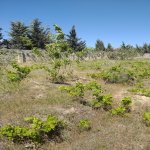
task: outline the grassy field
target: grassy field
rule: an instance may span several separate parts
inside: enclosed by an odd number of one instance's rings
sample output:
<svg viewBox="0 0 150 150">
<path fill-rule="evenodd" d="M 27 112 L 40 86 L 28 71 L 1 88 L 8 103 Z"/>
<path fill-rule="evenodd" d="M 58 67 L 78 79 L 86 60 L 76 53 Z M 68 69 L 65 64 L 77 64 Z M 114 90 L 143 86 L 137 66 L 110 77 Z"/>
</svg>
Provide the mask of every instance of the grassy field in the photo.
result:
<svg viewBox="0 0 150 150">
<path fill-rule="evenodd" d="M 23 78 L 19 81 L 15 82 L 10 80 L 8 74 L 9 70 L 14 71 L 11 65 L 4 66 L 2 65 L 0 69 L 0 126 L 2 127 L 7 124 L 20 125 L 26 125 L 23 118 L 31 116 L 35 116 L 43 120 L 50 114 L 54 115 L 65 122 L 66 126 L 62 132 L 62 140 L 58 142 L 54 140 L 35 145 L 32 142 L 30 143 L 23 142 L 23 144 L 15 143 L 6 139 L 5 137 L 1 136 L 0 143 L 0 150 L 24 150 L 26 146 L 28 149 L 49 150 L 143 150 L 150 150 L 150 128 L 144 123 L 143 118 L 144 112 L 150 112 L 150 59 L 141 60 L 143 59 L 138 60 L 93 60 L 77 62 L 73 61 L 67 69 L 69 70 L 64 82 L 61 84 L 52 83 L 49 73 L 43 66 L 51 66 L 51 64 L 45 62 L 41 64 L 38 63 L 34 64 L 25 63 L 20 66 L 36 66 Z M 60 90 L 59 87 L 62 86 L 69 87 L 74 85 L 79 82 L 85 85 L 92 81 L 94 81 L 101 86 L 104 95 L 111 94 L 112 96 L 113 102 L 111 103 L 112 109 L 119 107 L 122 99 L 125 97 L 131 97 L 132 101 L 130 112 L 120 115 L 112 115 L 111 110 L 105 110 L 101 107 L 98 109 L 93 109 L 91 106 L 80 103 L 76 98 L 72 97 L 66 92 Z M 90 130 L 80 131 L 78 126 L 79 122 L 84 119 L 90 120 Z M 90 91 L 85 91 L 84 100 L 90 102 L 93 98 Z M 67 73 L 61 69 L 62 75 Z"/>
</svg>

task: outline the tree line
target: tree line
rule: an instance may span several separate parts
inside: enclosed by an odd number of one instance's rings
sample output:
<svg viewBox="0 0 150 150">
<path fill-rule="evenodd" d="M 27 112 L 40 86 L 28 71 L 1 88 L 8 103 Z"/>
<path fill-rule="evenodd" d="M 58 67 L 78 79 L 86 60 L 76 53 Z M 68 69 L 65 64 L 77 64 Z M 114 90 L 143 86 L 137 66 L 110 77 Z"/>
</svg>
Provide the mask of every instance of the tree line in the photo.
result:
<svg viewBox="0 0 150 150">
<path fill-rule="evenodd" d="M 34 19 L 29 26 L 26 26 L 23 22 L 17 21 L 15 22 L 11 22 L 10 26 L 10 30 L 9 35 L 10 39 L 3 39 L 2 30 L 2 28 L 0 28 L 0 45 L 1 47 L 5 47 L 9 49 L 17 49 L 30 50 L 34 48 L 45 49 L 46 45 L 51 43 L 55 42 L 55 34 L 53 34 L 50 30 L 50 28 L 46 27 L 43 26 L 41 21 L 38 19 Z M 70 47 L 73 51 L 81 51 L 86 48 L 86 42 L 77 37 L 75 26 L 73 26 L 70 31 L 69 34 L 65 35 L 65 39 Z"/>
<path fill-rule="evenodd" d="M 30 50 L 36 47 L 36 48 L 45 49 L 45 46 L 48 44 L 55 42 L 55 34 L 52 33 L 50 29 L 51 28 L 45 27 L 43 26 L 41 21 L 38 19 L 34 19 L 29 26 L 27 26 L 22 22 L 18 21 L 14 22 L 11 22 L 10 26 L 10 30 L 9 35 L 10 39 L 3 39 L 2 30 L 2 28 L 0 28 L 0 47 L 4 47 L 10 49 L 19 49 Z M 143 46 L 140 46 L 136 45 L 135 47 L 131 45 L 128 45 L 123 42 L 122 43 L 120 47 L 116 49 L 110 44 L 109 42 L 107 46 L 105 46 L 103 41 L 98 39 L 96 42 L 94 50 L 96 51 L 107 52 L 111 52 L 115 50 L 127 50 L 132 49 L 136 50 L 140 52 L 146 53 L 150 53 L 150 44 L 144 43 Z M 84 50 L 86 48 L 86 42 L 82 40 L 83 39 L 77 37 L 77 33 L 74 25 L 71 29 L 69 33 L 70 34 L 65 34 L 65 39 L 69 46 L 72 50 L 74 52 L 76 52 Z"/>
</svg>

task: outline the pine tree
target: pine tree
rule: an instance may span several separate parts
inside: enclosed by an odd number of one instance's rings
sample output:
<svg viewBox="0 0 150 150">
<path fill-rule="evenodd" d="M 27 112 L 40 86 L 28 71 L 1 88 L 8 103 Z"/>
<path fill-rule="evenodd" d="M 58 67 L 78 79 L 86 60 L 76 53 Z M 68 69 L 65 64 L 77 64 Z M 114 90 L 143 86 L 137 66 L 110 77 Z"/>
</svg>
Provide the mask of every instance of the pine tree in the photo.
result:
<svg viewBox="0 0 150 150">
<path fill-rule="evenodd" d="M 70 47 L 73 51 L 74 52 L 83 51 L 81 50 L 85 49 L 86 45 L 85 41 L 83 41 L 79 38 L 77 38 L 77 36 L 75 26 L 72 26 L 72 28 L 69 33 L 69 35 L 67 35 L 67 40 Z"/>
<path fill-rule="evenodd" d="M 3 36 L 2 35 L 2 31 L 1 33 L 2 29 L 1 27 L 0 30 L 0 40 L 2 40 Z"/>
<path fill-rule="evenodd" d="M 105 51 L 105 47 L 103 41 L 102 41 L 98 39 L 96 42 L 95 47 L 96 51 Z"/>
<path fill-rule="evenodd" d="M 109 51 L 113 51 L 113 48 L 111 44 L 109 43 L 108 42 L 107 49 L 105 50 Z"/>
<path fill-rule="evenodd" d="M 30 29 L 30 37 L 32 41 L 34 47 L 35 47 L 39 48 L 44 49 L 46 44 L 48 44 L 50 41 L 50 29 L 48 28 L 45 29 L 42 25 L 42 22 L 38 19 L 34 19 L 31 24 Z"/>
<path fill-rule="evenodd" d="M 11 40 L 12 46 L 13 48 L 24 49 L 31 49 L 32 45 L 32 43 L 28 36 L 28 27 L 24 25 L 25 24 L 19 21 L 15 22 L 11 22 L 11 32 L 8 34 L 11 36 Z"/>
</svg>

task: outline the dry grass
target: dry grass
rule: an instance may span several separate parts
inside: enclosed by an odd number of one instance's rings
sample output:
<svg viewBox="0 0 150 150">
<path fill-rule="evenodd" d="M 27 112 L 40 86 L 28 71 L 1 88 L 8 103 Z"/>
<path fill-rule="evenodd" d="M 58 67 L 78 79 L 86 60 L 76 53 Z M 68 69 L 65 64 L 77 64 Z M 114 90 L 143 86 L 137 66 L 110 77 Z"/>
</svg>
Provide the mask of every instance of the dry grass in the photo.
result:
<svg viewBox="0 0 150 150">
<path fill-rule="evenodd" d="M 84 106 L 74 101 L 66 94 L 58 90 L 58 87 L 61 85 L 51 83 L 48 77 L 48 74 L 43 70 L 34 70 L 18 85 L 13 85 L 10 83 L 6 83 L 5 88 L 7 85 L 7 90 L 1 90 L 0 97 L 0 126 L 10 123 L 13 124 L 24 124 L 23 119 L 25 117 L 34 115 L 40 118 L 44 118 L 51 113 L 56 115 L 67 122 L 68 126 L 63 132 L 64 141 L 60 143 L 51 142 L 47 142 L 37 147 L 38 150 L 143 150 L 150 150 L 150 129 L 143 124 L 142 119 L 143 112 L 150 110 L 150 98 L 146 98 L 141 96 L 137 96 L 132 94 L 126 91 L 131 87 L 127 85 L 111 84 L 107 84 L 101 80 L 96 81 L 101 84 L 103 89 L 105 89 L 105 93 L 109 93 L 113 95 L 114 99 L 114 106 L 117 106 L 120 102 L 121 99 L 125 96 L 130 96 L 133 98 L 132 111 L 127 117 L 112 116 L 110 113 L 103 110 L 93 110 L 89 106 Z M 113 62 L 104 63 L 104 61 L 94 62 L 94 67 L 92 68 L 91 60 L 90 62 L 84 62 L 79 65 L 73 64 L 73 69 L 74 67 L 72 78 L 68 80 L 68 83 L 72 84 L 77 81 L 81 81 L 85 83 L 93 79 L 87 76 L 87 73 L 91 73 L 99 70 L 98 63 L 109 66 Z M 22 150 L 26 149 L 23 145 L 15 144 L 1 138 L 0 145 L 0 150 Z M 90 120 L 92 124 L 92 129 L 87 132 L 79 132 L 77 126 L 79 120 L 85 118 Z"/>
</svg>

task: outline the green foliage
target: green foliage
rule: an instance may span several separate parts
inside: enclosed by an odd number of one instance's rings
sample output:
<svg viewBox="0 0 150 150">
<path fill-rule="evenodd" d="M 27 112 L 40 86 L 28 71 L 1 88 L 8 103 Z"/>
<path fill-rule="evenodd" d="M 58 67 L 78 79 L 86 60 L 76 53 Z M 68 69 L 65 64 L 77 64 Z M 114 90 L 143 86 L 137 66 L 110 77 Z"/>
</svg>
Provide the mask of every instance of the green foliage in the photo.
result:
<svg viewBox="0 0 150 150">
<path fill-rule="evenodd" d="M 50 37 L 50 32 L 49 28 L 45 28 L 42 26 L 42 22 L 38 19 L 34 19 L 31 24 L 29 28 L 29 35 L 31 36 L 29 36 L 33 44 L 33 47 L 35 47 L 39 48 L 44 49 L 46 44 L 49 44 L 51 40 Z"/>
<path fill-rule="evenodd" d="M 129 89 L 129 91 L 137 94 L 140 95 L 148 97 L 150 97 L 150 90 L 149 89 L 139 88 L 131 88 L 133 89 Z"/>
<path fill-rule="evenodd" d="M 111 110 L 112 115 L 119 115 L 123 116 L 126 112 L 126 109 L 123 107 L 121 106 L 117 108 Z"/>
<path fill-rule="evenodd" d="M 53 134 L 55 135 L 55 132 L 59 133 L 61 128 L 62 129 L 64 125 L 63 124 L 62 122 L 58 120 L 55 116 L 51 115 L 49 115 L 46 121 L 43 121 L 35 117 L 31 117 L 25 118 L 25 121 L 29 122 L 31 125 L 30 127 L 18 126 L 9 125 L 5 125 L 5 126 L 0 128 L 0 134 L 8 138 L 8 140 L 11 140 L 15 142 L 21 142 L 19 143 L 25 142 L 23 143 L 31 141 L 35 143 L 41 143 L 44 139 L 44 138 L 48 137 L 49 139 L 52 138 Z"/>
<path fill-rule="evenodd" d="M 144 61 L 123 61 L 118 64 L 118 63 L 108 68 L 101 70 L 101 72 L 99 73 L 95 73 L 91 74 L 91 77 L 94 78 L 101 78 L 107 82 L 112 83 L 128 83 L 132 84 L 140 81 L 145 78 L 149 78 L 150 74 L 150 63 L 148 61 L 142 62 Z"/>
<path fill-rule="evenodd" d="M 109 42 L 106 49 L 106 51 L 113 51 L 114 50 L 111 44 Z"/>
<path fill-rule="evenodd" d="M 131 105 L 132 101 L 131 97 L 124 97 L 121 102 L 121 104 L 123 107 L 127 107 Z"/>
<path fill-rule="evenodd" d="M 131 107 L 130 109 L 132 103 L 132 99 L 129 97 L 124 97 L 121 102 L 121 106 L 120 106 L 117 108 L 111 110 L 111 113 L 114 115 L 121 115 L 121 116 L 125 115 L 125 114 L 130 112 L 131 111 Z"/>
<path fill-rule="evenodd" d="M 143 117 L 144 121 L 147 126 L 150 126 L 150 112 L 145 112 Z"/>
<path fill-rule="evenodd" d="M 75 99 L 80 100 L 80 102 L 86 98 L 84 97 L 86 92 L 89 91 L 90 91 L 93 97 L 93 101 L 88 104 L 89 105 L 95 109 L 102 108 L 105 110 L 110 110 L 111 108 L 112 100 L 112 96 L 110 95 L 102 95 L 102 91 L 103 93 L 101 86 L 94 81 L 92 81 L 90 82 L 86 84 L 85 84 L 78 82 L 73 86 L 63 86 L 59 87 L 61 91 L 66 91 L 69 95 Z"/>
<path fill-rule="evenodd" d="M 67 56 L 67 53 L 71 52 L 70 51 L 70 49 L 69 49 L 67 41 L 65 39 L 64 34 L 62 30 L 58 25 L 54 25 L 54 26 L 56 33 L 56 38 L 54 42 L 50 44 L 48 44 L 46 45 L 46 49 L 49 55 L 52 59 L 59 59 L 63 57 L 65 53 Z"/>
<path fill-rule="evenodd" d="M 135 48 L 129 48 L 125 49 L 127 48 L 123 49 L 124 48 L 113 51 L 109 51 L 107 54 L 107 57 L 112 60 L 123 60 L 132 59 L 134 57 L 141 55 L 142 55 L 144 54 L 137 49 Z"/>
<path fill-rule="evenodd" d="M 95 46 L 95 50 L 98 51 L 105 51 L 105 47 L 103 41 L 99 40 L 97 40 Z"/>
<path fill-rule="evenodd" d="M 38 57 L 42 56 L 42 54 L 40 50 L 38 48 L 34 47 L 32 50 L 32 53 L 38 56 Z"/>
<path fill-rule="evenodd" d="M 87 119 L 81 119 L 79 122 L 78 127 L 80 131 L 87 131 L 91 129 L 91 122 Z"/>
<path fill-rule="evenodd" d="M 2 29 L 1 27 L 0 30 L 0 40 L 2 40 L 3 36 L 2 35 L 2 31 L 1 33 Z"/>
<path fill-rule="evenodd" d="M 50 44 L 48 44 L 46 45 L 46 49 L 48 54 L 52 60 L 51 67 L 51 69 L 47 69 L 50 75 L 51 79 L 53 83 L 63 83 L 65 82 L 65 78 L 64 73 L 61 72 L 61 70 L 66 70 L 63 72 L 67 72 L 67 65 L 70 65 L 70 61 L 71 62 L 68 57 L 68 55 L 70 52 L 68 45 L 68 44 L 65 39 L 64 34 L 62 30 L 58 25 L 54 25 L 54 26 L 56 33 L 56 38 L 54 42 Z"/>
<path fill-rule="evenodd" d="M 58 88 L 62 91 L 65 91 L 72 97 L 76 99 L 82 99 L 84 95 L 85 89 L 85 84 L 84 86 L 81 82 L 77 82 L 74 86 L 61 86 Z"/>
<path fill-rule="evenodd" d="M 82 39 L 78 38 L 77 37 L 75 26 L 73 26 L 69 34 L 68 36 L 67 34 L 68 39 L 67 37 L 67 41 L 69 45 L 69 46 L 73 51 L 74 52 L 78 52 L 83 50 L 84 48 L 85 50 L 86 45 L 85 41 L 81 41 L 81 40 Z"/>
<path fill-rule="evenodd" d="M 14 69 L 16 69 L 16 72 L 8 71 L 8 75 L 7 75 L 10 81 L 20 81 L 25 78 L 26 78 L 27 75 L 31 72 L 31 68 L 26 66 L 24 67 L 19 66 L 16 62 L 14 62 L 11 64 Z"/>
<path fill-rule="evenodd" d="M 103 108 L 105 110 L 110 110 L 112 107 L 112 100 L 113 102 L 112 98 L 113 99 L 111 95 L 102 95 L 100 96 L 96 96 L 96 98 L 91 102 L 91 106 L 95 109 Z"/>
<path fill-rule="evenodd" d="M 26 49 L 30 48 L 32 47 L 32 43 L 28 36 L 28 27 L 24 25 L 24 23 L 18 21 L 16 22 L 11 22 L 11 32 L 9 33 L 11 37 L 11 41 L 12 45 L 13 48 Z"/>
</svg>

